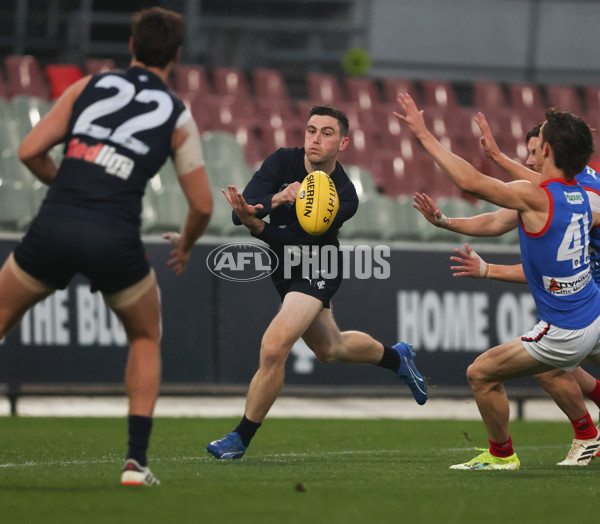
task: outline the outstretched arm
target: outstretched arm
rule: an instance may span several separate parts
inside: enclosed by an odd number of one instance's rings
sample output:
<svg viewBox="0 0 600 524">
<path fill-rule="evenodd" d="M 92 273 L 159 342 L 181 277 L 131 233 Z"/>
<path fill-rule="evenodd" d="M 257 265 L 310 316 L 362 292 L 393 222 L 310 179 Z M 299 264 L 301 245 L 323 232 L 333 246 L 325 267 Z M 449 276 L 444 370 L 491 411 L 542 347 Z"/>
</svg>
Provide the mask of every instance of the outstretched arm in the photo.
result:
<svg viewBox="0 0 600 524">
<path fill-rule="evenodd" d="M 531 191 L 531 183 L 524 181 L 517 181 L 506 183 L 487 176 L 477 170 L 469 163 L 447 149 L 430 133 L 425 124 L 422 112 L 416 106 L 410 95 L 400 94 L 397 99 L 405 114 L 393 112 L 397 118 L 409 125 L 412 132 L 451 180 L 456 185 L 462 190 L 476 195 L 499 206 L 522 211 L 528 211 L 533 208 L 537 211 L 546 211 L 548 203 L 544 192 Z"/>
<path fill-rule="evenodd" d="M 537 185 L 541 182 L 539 174 L 532 170 L 513 160 L 505 154 L 501 152 L 491 132 L 491 130 L 483 113 L 479 112 L 474 119 L 482 133 L 481 144 L 485 153 L 494 163 L 515 180 L 528 180 Z"/>
<path fill-rule="evenodd" d="M 496 211 L 466 218 L 448 217 L 441 211 L 427 194 L 416 193 L 414 196 L 414 202 L 413 207 L 420 211 L 427 220 L 437 227 L 441 227 L 458 233 L 471 236 L 486 237 L 499 236 L 517 227 L 518 221 L 518 215 L 516 211 L 502 208 Z"/>
<path fill-rule="evenodd" d="M 504 265 L 490 264 L 485 262 L 482 257 L 471 248 L 468 243 L 465 243 L 465 251 L 458 249 L 453 250 L 459 256 L 451 256 L 450 260 L 459 265 L 455 265 L 450 267 L 454 277 L 458 277 L 467 276 L 473 278 L 484 278 L 517 283 L 527 283 L 523 270 L 522 264 L 514 265 Z"/>
</svg>

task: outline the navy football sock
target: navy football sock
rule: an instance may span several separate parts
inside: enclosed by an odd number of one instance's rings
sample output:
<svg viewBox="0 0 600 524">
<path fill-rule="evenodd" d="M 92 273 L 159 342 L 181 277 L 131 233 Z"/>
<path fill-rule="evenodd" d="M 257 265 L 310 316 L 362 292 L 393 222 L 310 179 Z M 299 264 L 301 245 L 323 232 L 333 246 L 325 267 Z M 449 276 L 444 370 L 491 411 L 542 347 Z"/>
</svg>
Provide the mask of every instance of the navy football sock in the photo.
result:
<svg viewBox="0 0 600 524">
<path fill-rule="evenodd" d="M 153 419 L 149 417 L 134 415 L 128 415 L 128 422 L 129 439 L 128 443 L 129 447 L 128 451 L 127 458 L 132 458 L 138 462 L 141 466 L 145 467 L 147 464 L 147 451 L 149 444 L 149 439 L 152 427 Z"/>
<path fill-rule="evenodd" d="M 401 363 L 400 356 L 397 351 L 390 347 L 384 345 L 384 350 L 383 355 L 381 361 L 376 365 L 397 372 L 400 367 Z"/>
<path fill-rule="evenodd" d="M 251 421 L 244 415 L 242 419 L 234 431 L 239 434 L 243 444 L 247 447 L 258 429 L 261 425 L 261 423 L 256 423 Z"/>
</svg>

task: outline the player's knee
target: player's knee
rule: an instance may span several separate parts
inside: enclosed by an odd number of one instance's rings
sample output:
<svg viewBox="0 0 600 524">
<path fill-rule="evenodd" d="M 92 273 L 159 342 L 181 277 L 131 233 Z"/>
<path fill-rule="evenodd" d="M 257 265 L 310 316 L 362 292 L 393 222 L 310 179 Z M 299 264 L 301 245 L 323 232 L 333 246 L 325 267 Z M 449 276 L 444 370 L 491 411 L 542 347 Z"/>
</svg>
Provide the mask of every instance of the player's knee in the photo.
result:
<svg viewBox="0 0 600 524">
<path fill-rule="evenodd" d="M 316 357 L 318 361 L 325 364 L 334 362 L 338 360 L 336 355 L 334 351 L 333 352 L 330 346 L 326 348 L 318 348 L 313 350 Z"/>
<path fill-rule="evenodd" d="M 261 366 L 267 366 L 267 367 L 283 365 L 289 352 L 283 344 L 266 341 L 263 340 L 261 347 L 260 356 Z"/>
<path fill-rule="evenodd" d="M 468 366 L 466 374 L 469 383 L 472 388 L 480 387 L 484 382 L 484 377 L 479 366 L 477 365 L 477 361 Z"/>
</svg>

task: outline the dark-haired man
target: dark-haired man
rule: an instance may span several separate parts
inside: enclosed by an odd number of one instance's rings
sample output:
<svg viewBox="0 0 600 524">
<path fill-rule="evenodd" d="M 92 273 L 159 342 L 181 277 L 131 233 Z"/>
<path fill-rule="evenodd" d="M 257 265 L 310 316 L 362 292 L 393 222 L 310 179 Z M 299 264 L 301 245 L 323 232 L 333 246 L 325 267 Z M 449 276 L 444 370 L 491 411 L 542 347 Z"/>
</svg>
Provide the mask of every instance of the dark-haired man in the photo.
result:
<svg viewBox="0 0 600 524">
<path fill-rule="evenodd" d="M 120 482 L 125 485 L 158 485 L 158 481 L 147 466 L 147 451 L 154 407 L 158 393 L 161 371 L 160 351 L 161 311 L 158 288 L 154 272 L 149 265 L 140 236 L 141 203 L 147 181 L 157 172 L 168 157 L 172 156 L 180 185 L 190 205 L 182 233 L 168 233 L 164 236 L 174 246 L 169 264 L 178 277 L 185 271 L 194 243 L 206 229 L 213 208 L 197 126 L 182 102 L 167 89 L 165 82 L 171 66 L 178 58 L 184 35 L 184 24 L 179 14 L 156 7 L 140 11 L 134 16 L 130 46 L 133 57 L 129 68 L 86 77 L 73 85 L 60 97 L 49 112 L 25 138 L 19 149 L 19 157 L 38 178 L 50 186 L 47 196 L 25 236 L 0 271 L 0 338 L 16 325 L 29 308 L 58 289 L 64 289 L 77 272 L 90 279 L 92 289 L 101 291 L 107 304 L 123 323 L 130 345 L 125 381 L 129 400 L 129 447 Z M 53 146 L 65 142 L 65 156 L 58 168 L 47 153 Z"/>
<path fill-rule="evenodd" d="M 585 167 L 594 149 L 591 131 L 585 122 L 571 114 L 552 109 L 547 112 L 536 157 L 541 166 L 541 183 L 535 184 L 528 180 L 519 180 L 508 183 L 483 175 L 467 162 L 444 148 L 426 128 L 422 115 L 409 95 L 400 94 L 397 99 L 405 114 L 394 113 L 401 121 L 406 122 L 428 152 L 457 186 L 495 204 L 518 212 L 520 241 L 524 272 L 538 310 L 538 323 L 529 333 L 487 351 L 478 357 L 466 373 L 489 436 L 490 448 L 466 463 L 453 465 L 451 469 L 474 470 L 519 470 L 520 462 L 513 448 L 509 428 L 509 407 L 503 382 L 560 368 L 558 378 L 571 371 L 585 358 L 600 366 L 600 291 L 591 278 L 589 250 L 589 228 L 600 223 L 600 215 L 591 210 L 587 194 L 574 178 Z M 563 387 L 574 398 L 581 398 L 581 391 L 575 381 L 564 381 Z M 600 434 L 579 454 L 593 456 L 600 448 Z"/>
<path fill-rule="evenodd" d="M 272 278 L 282 301 L 281 308 L 262 337 L 259 368 L 253 378 L 248 391 L 244 416 L 233 432 L 208 444 L 207 450 L 218 459 L 238 459 L 243 456 L 252 438 L 279 394 L 284 383 L 285 363 L 294 343 L 301 337 L 321 362 L 371 363 L 389 369 L 398 374 L 409 386 L 416 401 L 423 405 L 427 399 L 427 389 L 423 378 L 415 367 L 411 345 L 401 342 L 392 347 L 385 346 L 365 333 L 354 331 L 340 332 L 332 313 L 330 301 L 340 285 L 343 274 L 343 259 L 337 239 L 339 228 L 356 213 L 358 199 L 353 185 L 337 160 L 338 156 L 348 145 L 348 120 L 342 112 L 330 106 L 315 106 L 310 110 L 305 135 L 304 148 L 280 149 L 268 157 L 250 181 L 241 195 L 234 186 L 228 186 L 229 192 L 223 191 L 233 209 L 234 222 L 245 225 L 253 236 L 267 242 L 281 262 L 285 260 L 284 250 L 300 246 L 316 247 L 331 246 L 338 252 L 337 275 L 327 279 L 317 270 L 313 279 L 303 276 L 300 266 L 293 267 L 290 276 L 286 276 L 284 264 L 279 265 Z M 330 228 L 321 236 L 311 236 L 301 228 L 293 205 L 301 183 L 307 174 L 317 170 L 323 171 L 331 176 L 339 195 L 339 210 Z M 270 214 L 269 224 L 262 219 Z"/>
</svg>

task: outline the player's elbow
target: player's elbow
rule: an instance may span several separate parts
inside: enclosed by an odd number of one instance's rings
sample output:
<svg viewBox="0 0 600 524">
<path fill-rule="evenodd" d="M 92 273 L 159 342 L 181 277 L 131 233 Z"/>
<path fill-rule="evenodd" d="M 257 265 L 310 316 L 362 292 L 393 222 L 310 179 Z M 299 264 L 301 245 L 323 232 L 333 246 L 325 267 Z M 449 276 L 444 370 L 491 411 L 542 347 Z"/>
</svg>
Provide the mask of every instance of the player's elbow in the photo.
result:
<svg viewBox="0 0 600 524">
<path fill-rule="evenodd" d="M 37 156 L 38 152 L 31 147 L 29 141 L 25 140 L 20 145 L 17 152 L 19 160 L 23 163 L 26 164 Z"/>
</svg>

